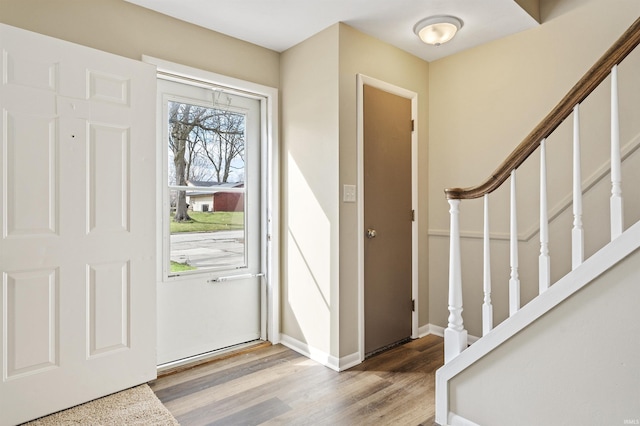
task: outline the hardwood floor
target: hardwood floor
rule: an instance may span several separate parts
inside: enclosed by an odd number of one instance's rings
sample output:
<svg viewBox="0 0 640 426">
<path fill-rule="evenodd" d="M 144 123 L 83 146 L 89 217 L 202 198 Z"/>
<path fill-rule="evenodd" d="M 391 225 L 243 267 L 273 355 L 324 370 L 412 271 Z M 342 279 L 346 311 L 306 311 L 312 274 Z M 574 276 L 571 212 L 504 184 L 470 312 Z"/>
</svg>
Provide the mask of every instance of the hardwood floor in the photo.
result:
<svg viewBox="0 0 640 426">
<path fill-rule="evenodd" d="M 150 384 L 155 393 L 183 426 L 198 425 L 417 425 L 434 426 L 434 400 L 435 370 L 443 364 L 443 341 L 440 337 L 429 335 L 394 348 L 370 358 L 354 368 L 339 373 L 308 359 L 281 345 L 269 346 L 161 377 Z"/>
</svg>

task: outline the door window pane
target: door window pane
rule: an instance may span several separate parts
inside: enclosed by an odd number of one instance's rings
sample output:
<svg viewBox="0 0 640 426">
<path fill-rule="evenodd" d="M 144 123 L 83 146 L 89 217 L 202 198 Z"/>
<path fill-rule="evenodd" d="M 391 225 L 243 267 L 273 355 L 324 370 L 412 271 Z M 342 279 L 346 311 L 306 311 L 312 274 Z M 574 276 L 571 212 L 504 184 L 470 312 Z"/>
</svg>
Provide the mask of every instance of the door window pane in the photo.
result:
<svg viewBox="0 0 640 426">
<path fill-rule="evenodd" d="M 170 275 L 184 272 L 215 268 L 246 268 L 247 260 L 245 241 L 245 114 L 225 108 L 196 105 L 184 102 L 169 101 L 167 105 L 168 115 L 168 177 L 170 228 Z"/>
</svg>

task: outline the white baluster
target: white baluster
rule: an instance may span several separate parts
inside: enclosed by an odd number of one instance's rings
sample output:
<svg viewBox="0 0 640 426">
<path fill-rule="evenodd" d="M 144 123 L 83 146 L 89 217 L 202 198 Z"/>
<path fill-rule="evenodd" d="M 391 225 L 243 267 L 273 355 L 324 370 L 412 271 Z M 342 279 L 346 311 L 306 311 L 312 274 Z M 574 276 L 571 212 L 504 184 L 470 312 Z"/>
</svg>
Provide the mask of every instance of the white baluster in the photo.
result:
<svg viewBox="0 0 640 426">
<path fill-rule="evenodd" d="M 493 309 L 491 299 L 491 279 L 490 256 L 490 244 L 489 221 L 489 194 L 484 194 L 484 239 L 483 262 L 484 264 L 483 275 L 484 302 L 482 307 L 483 319 L 483 335 L 486 335 L 493 327 Z"/>
<path fill-rule="evenodd" d="M 581 171 L 580 131 L 579 105 L 575 105 L 573 113 L 573 213 L 574 217 L 572 233 L 572 269 L 574 269 L 582 263 L 584 258 L 584 235 L 582 220 L 582 194 Z"/>
<path fill-rule="evenodd" d="M 622 184 L 621 169 L 620 136 L 619 127 L 618 77 L 617 65 L 615 65 L 611 72 L 611 178 L 612 188 L 610 202 L 611 226 L 611 241 L 619 236 L 623 230 L 623 204 L 621 182 Z"/>
<path fill-rule="evenodd" d="M 460 249 L 459 212 L 460 200 L 449 200 L 450 208 L 450 252 L 449 283 L 449 297 L 448 301 L 449 307 L 448 327 L 444 330 L 445 358 L 445 363 L 449 362 L 462 352 L 467 346 L 467 332 L 464 328 L 462 314 L 463 309 L 462 298 L 461 268 Z"/>
<path fill-rule="evenodd" d="M 550 282 L 550 262 L 549 251 L 548 218 L 547 195 L 547 183 L 546 160 L 546 140 L 542 139 L 540 146 L 540 244 L 539 267 L 539 294 L 541 294 L 549 288 Z"/>
<path fill-rule="evenodd" d="M 517 232 L 516 201 L 516 172 L 515 169 L 511 172 L 511 190 L 510 213 L 510 261 L 511 273 L 509 283 L 509 312 L 510 316 L 519 310 L 520 306 L 520 283 L 518 275 L 518 237 Z"/>
</svg>

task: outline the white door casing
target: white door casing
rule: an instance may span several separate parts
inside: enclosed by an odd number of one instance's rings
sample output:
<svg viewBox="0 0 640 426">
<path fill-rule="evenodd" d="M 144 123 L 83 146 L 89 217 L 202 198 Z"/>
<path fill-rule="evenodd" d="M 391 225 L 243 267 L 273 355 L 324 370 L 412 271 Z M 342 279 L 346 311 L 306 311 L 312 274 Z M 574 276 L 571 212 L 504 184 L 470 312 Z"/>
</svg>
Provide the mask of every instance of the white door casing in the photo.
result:
<svg viewBox="0 0 640 426">
<path fill-rule="evenodd" d="M 1 340 L 0 424 L 17 424 L 151 380 L 156 376 L 155 225 L 156 186 L 155 163 L 155 66 L 0 24 L 0 129 L 1 141 L 0 174 L 2 229 L 0 244 L 0 266 L 2 277 L 0 328 Z"/>
<path fill-rule="evenodd" d="M 258 100 L 260 105 L 260 201 L 261 209 L 259 221 L 260 234 L 260 267 L 253 272 L 261 272 L 265 275 L 260 278 L 260 338 L 275 343 L 280 341 L 279 320 L 279 175 L 278 124 L 278 91 L 274 88 L 178 64 L 145 55 L 142 60 L 156 66 L 159 75 L 170 80 L 181 80 L 190 81 L 202 87 L 217 88 L 224 92 L 240 94 Z M 161 171 L 165 166 L 166 158 L 160 150 L 157 156 L 158 178 L 161 182 L 158 186 L 157 231 L 158 235 L 163 235 L 165 223 L 163 212 L 168 206 L 163 205 L 163 193 L 166 189 L 167 175 L 163 176 Z M 162 268 L 165 262 L 159 261 L 157 269 L 158 299 L 158 306 L 171 302 L 171 287 L 164 284 L 177 285 L 181 279 L 167 279 L 166 268 Z M 163 243 L 158 240 L 157 249 L 157 256 L 160 260 L 169 256 Z M 227 281 L 214 284 L 208 282 L 208 286 L 220 286 L 223 292 L 228 290 L 236 281 Z M 174 358 L 176 354 L 164 358 L 159 356 L 159 363 L 167 362 L 168 358 Z M 158 144 L 162 150 L 166 150 L 166 146 L 163 142 Z M 162 325 L 158 326 L 158 334 L 162 333 Z M 224 275 L 236 275 L 228 272 Z"/>
<path fill-rule="evenodd" d="M 409 338 L 412 332 L 412 242 L 411 145 L 412 131 L 411 100 L 371 86 L 364 85 L 364 145 L 363 160 L 364 178 L 362 192 L 366 233 L 362 230 L 364 243 L 365 354 L 371 354 Z"/>
<path fill-rule="evenodd" d="M 411 114 L 414 125 L 411 140 L 411 179 L 412 183 L 411 194 L 411 202 L 414 218 L 412 225 L 412 239 L 411 246 L 412 266 L 411 275 L 412 297 L 415 302 L 411 320 L 412 327 L 411 338 L 419 338 L 419 296 L 419 280 L 418 267 L 419 263 L 418 242 L 418 220 L 419 216 L 418 201 L 418 94 L 414 92 L 362 74 L 358 74 L 356 79 L 357 93 L 357 166 L 358 172 L 357 181 L 358 193 L 364 195 L 364 86 L 368 85 L 401 97 L 411 99 Z M 364 294 L 365 290 L 364 275 L 364 238 L 359 238 L 358 243 L 358 303 L 359 357 L 360 361 L 365 360 L 365 320 L 364 315 L 365 309 Z M 358 228 L 362 233 L 365 229 L 364 212 L 364 196 L 360 195 L 357 199 L 358 219 Z"/>
</svg>

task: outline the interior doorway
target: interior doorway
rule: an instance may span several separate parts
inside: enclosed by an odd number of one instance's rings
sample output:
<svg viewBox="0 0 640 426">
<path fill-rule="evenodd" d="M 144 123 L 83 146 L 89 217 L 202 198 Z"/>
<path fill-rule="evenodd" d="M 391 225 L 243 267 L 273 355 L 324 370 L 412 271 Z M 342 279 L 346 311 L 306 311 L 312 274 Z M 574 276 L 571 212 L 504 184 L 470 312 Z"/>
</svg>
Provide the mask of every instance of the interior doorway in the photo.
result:
<svg viewBox="0 0 640 426">
<path fill-rule="evenodd" d="M 414 301 L 417 297 L 416 232 L 416 166 L 414 160 L 416 156 L 415 114 L 417 97 L 414 93 L 365 77 L 361 77 L 359 106 L 361 114 L 360 168 L 361 172 L 360 188 L 363 195 L 359 201 L 361 216 L 361 296 L 362 303 L 361 354 L 363 358 L 413 337 L 417 337 L 417 313 Z"/>
</svg>

